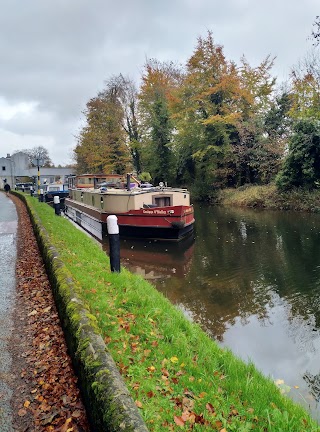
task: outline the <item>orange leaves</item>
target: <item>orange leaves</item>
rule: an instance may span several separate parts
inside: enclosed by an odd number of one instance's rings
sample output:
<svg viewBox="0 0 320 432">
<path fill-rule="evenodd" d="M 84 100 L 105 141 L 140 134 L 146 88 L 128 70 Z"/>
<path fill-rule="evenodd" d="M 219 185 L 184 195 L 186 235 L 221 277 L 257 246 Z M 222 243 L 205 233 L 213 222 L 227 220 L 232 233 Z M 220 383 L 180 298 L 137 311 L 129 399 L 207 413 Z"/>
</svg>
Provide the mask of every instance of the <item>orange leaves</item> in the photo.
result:
<svg viewBox="0 0 320 432">
<path fill-rule="evenodd" d="M 179 426 L 184 426 L 185 422 L 182 418 L 183 417 L 174 416 L 174 422 Z"/>
<path fill-rule="evenodd" d="M 21 417 L 25 416 L 27 413 L 28 412 L 24 409 L 20 409 L 18 412 L 18 416 Z"/>
<path fill-rule="evenodd" d="M 209 426 L 210 422 L 207 420 L 205 420 L 202 414 L 198 415 L 193 412 L 192 412 L 184 411 L 181 416 L 174 416 L 174 422 L 179 426 L 184 426 L 188 423 L 192 429 L 194 424 L 199 424 Z"/>
<path fill-rule="evenodd" d="M 212 404 L 211 403 L 207 403 L 206 405 L 206 409 L 207 409 L 209 413 L 213 414 L 215 411 L 215 410 Z"/>
<path fill-rule="evenodd" d="M 224 124 L 225 125 L 235 125 L 238 123 L 236 122 L 240 120 L 240 114 L 235 112 L 231 112 L 222 116 L 222 115 L 219 114 L 210 116 L 206 119 L 202 121 L 202 124 L 205 125 Z"/>
<path fill-rule="evenodd" d="M 138 408 L 142 408 L 143 406 L 144 405 L 140 402 L 142 401 L 136 400 L 135 399 L 135 403 Z"/>
<path fill-rule="evenodd" d="M 72 418 L 67 418 L 65 422 L 57 431 L 58 432 L 72 432 L 75 430 L 71 427 L 70 426 L 71 421 L 72 423 Z"/>
<path fill-rule="evenodd" d="M 203 413 L 197 414 L 195 410 L 195 405 L 196 401 L 190 391 L 185 390 L 185 396 L 182 398 L 174 398 L 170 399 L 175 403 L 175 408 L 181 410 L 182 412 L 180 416 L 176 415 L 173 418 L 175 424 L 179 426 L 184 426 L 188 425 L 192 430 L 194 424 L 199 424 L 203 425 L 210 426 L 211 424 L 209 420 L 205 419 Z M 206 407 L 209 415 L 215 415 L 215 409 L 211 403 L 207 403 Z"/>
<path fill-rule="evenodd" d="M 125 330 L 126 333 L 130 333 L 131 329 L 131 326 L 135 324 L 135 315 L 130 313 L 128 313 L 123 316 L 119 316 L 117 317 L 119 325 L 118 330 L 118 331 Z"/>
<path fill-rule="evenodd" d="M 107 336 L 104 338 L 104 342 L 107 344 L 109 344 L 112 340 L 113 339 L 109 336 Z"/>
<path fill-rule="evenodd" d="M 166 368 L 162 368 L 161 370 L 162 374 L 162 376 L 167 377 L 169 377 L 169 372 Z"/>
</svg>

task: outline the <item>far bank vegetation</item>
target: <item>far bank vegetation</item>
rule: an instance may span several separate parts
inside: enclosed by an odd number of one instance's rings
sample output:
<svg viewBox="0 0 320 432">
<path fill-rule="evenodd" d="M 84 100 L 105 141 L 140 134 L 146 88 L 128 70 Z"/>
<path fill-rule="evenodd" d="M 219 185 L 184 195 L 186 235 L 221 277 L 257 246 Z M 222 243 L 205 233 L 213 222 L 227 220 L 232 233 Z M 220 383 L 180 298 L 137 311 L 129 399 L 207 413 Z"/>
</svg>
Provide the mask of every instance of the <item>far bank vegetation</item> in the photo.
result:
<svg viewBox="0 0 320 432">
<path fill-rule="evenodd" d="M 316 20 L 312 39 L 314 43 L 312 50 L 289 71 L 289 80 L 279 85 L 272 72 L 276 59 L 268 56 L 257 66 L 252 66 L 243 55 L 238 64 L 226 57 L 222 46 L 216 43 L 210 30 L 204 37 L 198 38 L 193 52 L 184 65 L 149 58 L 143 68 L 139 86 L 130 78 L 121 75 L 109 77 L 101 91 L 87 103 L 84 113 L 86 124 L 80 132 L 74 154 L 78 173 L 89 172 L 113 172 L 117 173 L 134 172 L 143 177 L 150 173 L 154 185 L 164 181 L 173 186 L 185 186 L 191 188 L 194 199 L 216 201 L 221 190 L 243 188 L 247 190 L 250 186 L 269 186 L 254 190 L 251 194 L 283 194 L 280 200 L 297 190 L 310 192 L 318 189 L 320 184 L 320 66 L 318 40 L 319 21 Z M 280 202 L 277 208 L 286 208 L 291 206 Z M 265 200 L 260 206 L 269 207 Z"/>
</svg>

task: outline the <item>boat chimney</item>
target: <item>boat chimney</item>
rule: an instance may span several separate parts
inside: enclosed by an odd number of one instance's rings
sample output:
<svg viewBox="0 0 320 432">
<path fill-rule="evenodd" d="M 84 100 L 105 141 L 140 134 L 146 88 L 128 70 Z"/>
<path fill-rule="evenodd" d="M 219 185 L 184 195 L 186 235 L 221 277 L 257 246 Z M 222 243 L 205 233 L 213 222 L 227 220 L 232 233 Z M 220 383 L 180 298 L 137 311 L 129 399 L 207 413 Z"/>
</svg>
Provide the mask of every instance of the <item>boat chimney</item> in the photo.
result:
<svg viewBox="0 0 320 432">
<path fill-rule="evenodd" d="M 126 186 L 128 191 L 130 191 L 131 187 L 130 185 L 131 175 L 129 174 L 127 174 L 126 179 Z"/>
</svg>

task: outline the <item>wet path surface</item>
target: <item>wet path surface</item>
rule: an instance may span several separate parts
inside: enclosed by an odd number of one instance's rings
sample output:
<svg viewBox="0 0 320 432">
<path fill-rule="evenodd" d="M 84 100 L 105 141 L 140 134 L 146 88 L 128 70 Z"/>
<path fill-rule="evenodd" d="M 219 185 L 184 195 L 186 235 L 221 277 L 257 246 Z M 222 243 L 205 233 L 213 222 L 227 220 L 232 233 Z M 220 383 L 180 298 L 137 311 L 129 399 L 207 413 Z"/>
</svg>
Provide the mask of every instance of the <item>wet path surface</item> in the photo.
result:
<svg viewBox="0 0 320 432">
<path fill-rule="evenodd" d="M 12 414 L 10 405 L 10 401 L 12 394 L 12 390 L 9 385 L 12 363 L 12 359 L 10 354 L 8 345 L 11 335 L 13 327 L 12 316 L 12 312 L 15 300 L 15 288 L 16 284 L 15 277 L 15 270 L 17 251 L 16 243 L 17 237 L 17 214 L 15 206 L 11 200 L 4 193 L 0 193 L 0 432 L 8 432 L 13 430 L 12 421 Z"/>
</svg>

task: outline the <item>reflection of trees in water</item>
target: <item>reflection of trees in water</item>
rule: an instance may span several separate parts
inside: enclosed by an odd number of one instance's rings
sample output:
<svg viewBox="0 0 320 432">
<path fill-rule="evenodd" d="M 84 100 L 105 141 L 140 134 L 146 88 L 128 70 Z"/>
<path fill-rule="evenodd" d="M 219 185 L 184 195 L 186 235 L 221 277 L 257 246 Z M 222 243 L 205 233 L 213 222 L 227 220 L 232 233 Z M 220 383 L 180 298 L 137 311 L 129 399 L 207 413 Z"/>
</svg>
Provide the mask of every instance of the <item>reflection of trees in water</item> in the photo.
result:
<svg viewBox="0 0 320 432">
<path fill-rule="evenodd" d="M 183 303 L 190 314 L 197 317 L 197 321 L 213 332 L 215 337 L 221 339 L 225 330 L 239 318 L 244 322 L 253 314 L 261 320 L 268 320 L 268 309 L 282 298 L 290 305 L 287 311 L 289 319 L 299 316 L 307 324 L 313 315 L 315 328 L 320 328 L 320 300 L 316 293 L 320 285 L 320 215 L 306 215 L 298 213 L 255 211 L 244 209 L 222 209 L 202 206 L 196 209 L 196 229 L 197 235 L 192 263 L 187 279 L 178 280 L 171 278 L 169 287 L 159 283 L 159 289 L 165 292 L 174 303 Z"/>
<path fill-rule="evenodd" d="M 200 218 L 200 225 L 196 228 L 201 233 L 199 237 L 211 238 L 211 242 L 196 243 L 199 250 L 196 255 L 211 255 L 212 269 L 218 276 L 216 281 L 209 275 L 210 281 L 219 292 L 218 302 L 222 303 L 227 296 L 233 308 L 239 307 L 239 316 L 252 313 L 265 315 L 262 310 L 271 300 L 270 292 L 275 292 L 291 304 L 293 316 L 297 314 L 308 319 L 311 313 L 316 319 L 315 327 L 320 327 L 320 299 L 315 293 L 320 284 L 320 251 L 319 247 L 320 233 L 320 215 L 306 215 L 290 213 L 248 211 L 235 209 L 212 209 L 211 218 Z M 200 280 L 204 280 L 206 271 L 199 260 L 195 263 L 200 270 Z"/>
<path fill-rule="evenodd" d="M 316 402 L 320 402 L 320 374 L 314 375 L 307 371 L 303 376 L 303 378 L 307 384 L 310 390 L 311 395 L 313 396 Z"/>
<path fill-rule="evenodd" d="M 239 316 L 244 324 L 251 315 L 257 315 L 261 321 L 268 321 L 268 316 L 266 305 L 273 301 L 271 293 L 266 289 L 260 297 L 255 295 L 256 287 L 248 280 L 243 279 L 239 284 L 229 281 L 222 281 L 218 279 L 214 284 L 203 276 L 197 276 L 197 283 L 187 284 L 177 284 L 175 279 L 170 281 L 170 288 L 166 289 L 164 284 L 156 284 L 174 304 L 183 304 L 185 312 L 208 331 L 212 335 L 219 340 L 223 340 L 223 335 L 228 327 L 231 327 Z M 260 301 L 263 295 L 264 301 Z"/>
</svg>

